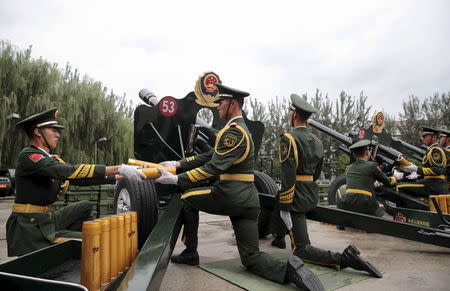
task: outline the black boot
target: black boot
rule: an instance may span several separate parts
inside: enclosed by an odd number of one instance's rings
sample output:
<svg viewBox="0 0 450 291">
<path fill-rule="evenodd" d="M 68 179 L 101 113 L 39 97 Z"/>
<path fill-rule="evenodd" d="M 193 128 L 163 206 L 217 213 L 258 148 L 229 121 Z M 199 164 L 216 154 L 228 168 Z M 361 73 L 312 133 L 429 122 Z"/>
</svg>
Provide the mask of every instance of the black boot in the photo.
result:
<svg viewBox="0 0 450 291">
<path fill-rule="evenodd" d="M 383 277 L 382 273 L 374 266 L 370 263 L 364 260 L 359 256 L 360 252 L 357 247 L 353 245 L 349 245 L 344 251 L 342 255 L 341 263 L 341 267 L 345 268 L 346 267 L 350 267 L 356 270 L 366 271 L 367 272 L 374 277 L 379 278 Z"/>
<path fill-rule="evenodd" d="M 189 252 L 188 253 L 185 249 L 184 251 L 179 254 L 180 255 L 172 256 L 171 258 L 171 262 L 174 263 L 181 264 L 194 265 L 198 265 L 199 263 L 199 256 L 197 251 Z"/>
<path fill-rule="evenodd" d="M 295 256 L 291 256 L 287 262 L 286 281 L 288 283 L 294 283 L 298 287 L 305 290 L 318 291 L 326 291 L 320 280 L 316 275 L 305 267 L 303 261 L 299 257 Z"/>
<path fill-rule="evenodd" d="M 275 237 L 271 243 L 271 245 L 281 249 L 286 249 L 286 245 L 285 238 L 283 237 Z"/>
</svg>

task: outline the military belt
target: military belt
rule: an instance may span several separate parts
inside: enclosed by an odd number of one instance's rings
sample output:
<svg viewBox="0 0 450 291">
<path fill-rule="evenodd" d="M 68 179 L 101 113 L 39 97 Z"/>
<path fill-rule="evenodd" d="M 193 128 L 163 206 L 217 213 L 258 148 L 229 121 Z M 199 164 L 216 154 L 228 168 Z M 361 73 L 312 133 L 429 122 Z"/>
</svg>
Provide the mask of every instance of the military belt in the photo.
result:
<svg viewBox="0 0 450 291">
<path fill-rule="evenodd" d="M 220 176 L 220 180 L 232 180 L 236 181 L 253 182 L 254 180 L 254 174 L 221 174 Z"/>
<path fill-rule="evenodd" d="M 42 206 L 27 204 L 22 204 L 14 203 L 12 206 L 12 212 L 21 213 L 48 213 L 49 211 L 49 207 L 47 206 Z"/>
<path fill-rule="evenodd" d="M 446 177 L 443 175 L 439 175 L 437 176 L 424 176 L 424 179 L 440 179 L 445 180 Z"/>
<path fill-rule="evenodd" d="M 296 175 L 296 181 L 313 181 L 313 176 L 311 175 Z"/>
<path fill-rule="evenodd" d="M 364 190 L 356 189 L 348 188 L 350 189 L 346 189 L 346 194 L 360 194 L 370 196 L 372 196 L 372 192 Z"/>
</svg>

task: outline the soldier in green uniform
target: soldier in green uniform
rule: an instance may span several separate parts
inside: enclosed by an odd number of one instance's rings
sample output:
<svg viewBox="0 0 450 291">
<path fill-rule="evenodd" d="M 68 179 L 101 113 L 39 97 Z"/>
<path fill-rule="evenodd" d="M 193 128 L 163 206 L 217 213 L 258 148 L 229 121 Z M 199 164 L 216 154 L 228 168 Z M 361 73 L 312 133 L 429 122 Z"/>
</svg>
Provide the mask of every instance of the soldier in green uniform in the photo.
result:
<svg viewBox="0 0 450 291">
<path fill-rule="evenodd" d="M 446 170 L 446 174 L 449 191 L 450 193 L 450 130 L 444 129 L 440 129 L 440 136 L 439 134 L 440 142 L 440 146 L 445 150 L 447 162 Z"/>
<path fill-rule="evenodd" d="M 449 192 L 445 174 L 447 165 L 447 159 L 445 151 L 438 143 L 438 138 L 439 130 L 429 127 L 422 127 L 422 131 L 421 138 L 423 145 L 428 146 L 427 150 L 422 160 L 422 165 L 418 167 L 416 165 L 412 164 L 408 166 L 403 166 L 400 168 L 412 173 L 409 177 L 423 177 L 415 183 L 399 183 L 397 186 L 397 191 L 405 193 L 413 196 L 426 197 L 429 195 L 435 195 L 446 194 Z"/>
<path fill-rule="evenodd" d="M 382 274 L 372 265 L 361 258 L 359 250 L 353 245 L 348 246 L 342 254 L 320 249 L 311 245 L 308 234 L 306 219 L 306 213 L 315 208 L 318 202 L 319 187 L 316 183 L 321 171 L 323 156 L 323 146 L 319 139 L 314 136 L 307 127 L 307 119 L 317 110 L 298 95 L 292 93 L 291 98 L 292 103 L 289 113 L 289 121 L 294 130 L 281 136 L 279 151 L 281 167 L 281 189 L 279 194 L 278 203 L 280 210 L 280 216 L 286 225 L 291 238 L 292 252 L 304 261 L 325 266 L 333 267 L 338 270 L 348 267 L 370 273 L 374 277 L 381 278 Z"/>
<path fill-rule="evenodd" d="M 337 197 L 337 206 L 342 209 L 375 216 L 382 217 L 385 211 L 383 204 L 378 203 L 374 196 L 374 186 L 375 180 L 385 185 L 395 185 L 397 182 L 397 177 L 387 177 L 381 170 L 376 163 L 368 160 L 370 157 L 370 152 L 368 147 L 371 143 L 371 141 L 366 139 L 358 142 L 349 147 L 356 160 L 346 169 L 346 193 L 341 197 Z M 400 180 L 404 173 L 396 172 L 393 174 L 398 176 Z"/>
<path fill-rule="evenodd" d="M 141 173 L 131 166 L 110 166 L 86 164 L 76 165 L 66 164 L 60 157 L 49 154 L 58 144 L 60 137 L 60 130 L 65 128 L 56 121 L 57 109 L 55 108 L 44 112 L 33 115 L 21 121 L 16 125 L 24 129 L 30 140 L 30 145 L 22 150 L 18 156 L 16 172 L 16 192 L 15 201 L 12 207 L 12 212 L 7 221 L 6 228 L 6 233 L 8 252 L 8 256 L 19 256 L 51 245 L 69 238 L 81 238 L 81 232 L 82 223 L 90 218 L 91 204 L 87 201 L 81 201 L 49 214 L 49 205 L 56 201 L 58 194 L 66 192 L 70 182 L 93 182 L 100 183 L 105 180 L 105 177 L 120 174 L 130 178 L 141 177 Z"/>
<path fill-rule="evenodd" d="M 219 103 L 218 109 L 220 118 L 225 119 L 228 123 L 217 135 L 214 149 L 210 152 L 178 161 L 169 161 L 161 163 L 167 166 L 176 165 L 180 174 L 173 175 L 161 169 L 162 176 L 154 181 L 165 184 L 176 184 L 186 189 L 200 182 L 210 179 L 216 179 L 211 187 L 192 188 L 184 192 L 181 197 L 183 206 L 184 234 L 183 238 L 186 248 L 181 254 L 172 257 L 172 262 L 177 263 L 195 265 L 199 264 L 199 256 L 197 250 L 197 235 L 199 220 L 199 210 L 212 214 L 229 216 L 233 227 L 242 264 L 252 272 L 267 279 L 281 283 L 291 282 L 298 286 L 307 290 L 324 290 L 320 280 L 304 266 L 303 262 L 297 256 L 291 256 L 287 262 L 278 259 L 266 253 L 260 252 L 259 248 L 257 219 L 260 211 L 258 193 L 254 183 L 255 154 L 253 141 L 242 116 L 242 107 L 245 97 L 250 94 L 217 83 Z"/>
</svg>

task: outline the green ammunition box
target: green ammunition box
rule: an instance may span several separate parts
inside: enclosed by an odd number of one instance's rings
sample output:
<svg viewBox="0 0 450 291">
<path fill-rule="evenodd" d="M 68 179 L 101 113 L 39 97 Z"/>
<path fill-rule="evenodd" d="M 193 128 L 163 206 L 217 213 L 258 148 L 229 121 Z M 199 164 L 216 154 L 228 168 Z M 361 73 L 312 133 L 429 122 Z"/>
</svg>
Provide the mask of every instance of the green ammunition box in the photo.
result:
<svg viewBox="0 0 450 291">
<path fill-rule="evenodd" d="M 67 205 L 65 201 L 58 201 L 54 202 L 51 206 L 50 204 L 50 208 L 49 210 L 50 212 L 54 212 L 61 209 Z"/>
<path fill-rule="evenodd" d="M 100 201 L 98 205 L 98 209 L 99 217 L 107 216 L 110 215 L 115 214 L 114 204 L 114 200 L 113 199 L 109 199 L 109 200 Z"/>
</svg>

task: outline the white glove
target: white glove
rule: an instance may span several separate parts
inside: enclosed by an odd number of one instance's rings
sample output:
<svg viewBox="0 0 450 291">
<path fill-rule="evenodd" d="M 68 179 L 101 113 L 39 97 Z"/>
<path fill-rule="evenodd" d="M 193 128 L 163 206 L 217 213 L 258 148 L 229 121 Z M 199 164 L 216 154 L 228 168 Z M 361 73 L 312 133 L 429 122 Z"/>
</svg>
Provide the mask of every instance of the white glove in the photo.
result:
<svg viewBox="0 0 450 291">
<path fill-rule="evenodd" d="M 380 181 L 375 181 L 374 183 L 374 187 L 378 187 L 383 186 L 383 183 L 379 182 Z"/>
<path fill-rule="evenodd" d="M 157 182 L 155 183 L 166 184 L 172 184 L 176 185 L 178 181 L 178 176 L 171 173 L 167 171 L 163 168 L 158 168 L 158 169 L 161 174 L 161 176 L 153 181 Z"/>
<path fill-rule="evenodd" d="M 417 166 L 413 164 L 412 164 L 408 166 L 405 166 L 402 168 L 406 171 L 411 172 L 416 172 L 417 170 Z"/>
<path fill-rule="evenodd" d="M 289 230 L 293 229 L 292 228 L 292 221 L 290 213 L 290 211 L 280 210 L 280 216 L 283 221 Z"/>
<path fill-rule="evenodd" d="M 411 174 L 406 177 L 406 178 L 410 180 L 414 180 L 418 178 L 420 176 L 416 173 L 418 172 L 412 172 Z"/>
<path fill-rule="evenodd" d="M 402 180 L 404 176 L 404 173 L 394 170 L 393 175 L 397 180 Z"/>
<path fill-rule="evenodd" d="M 124 165 L 122 165 L 118 170 L 119 175 L 123 176 L 128 179 L 135 180 L 139 180 L 146 179 L 146 176 L 141 171 L 137 170 L 138 166 Z"/>
<path fill-rule="evenodd" d="M 160 163 L 158 163 L 164 166 L 165 167 L 176 167 L 176 161 L 164 161 Z"/>
</svg>

